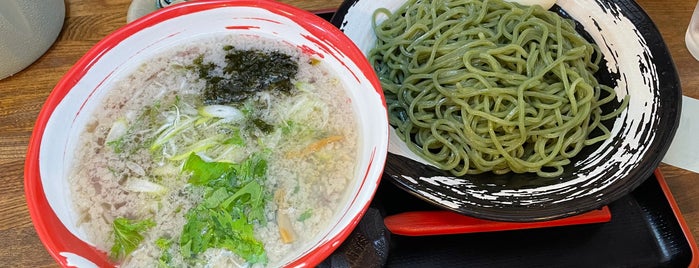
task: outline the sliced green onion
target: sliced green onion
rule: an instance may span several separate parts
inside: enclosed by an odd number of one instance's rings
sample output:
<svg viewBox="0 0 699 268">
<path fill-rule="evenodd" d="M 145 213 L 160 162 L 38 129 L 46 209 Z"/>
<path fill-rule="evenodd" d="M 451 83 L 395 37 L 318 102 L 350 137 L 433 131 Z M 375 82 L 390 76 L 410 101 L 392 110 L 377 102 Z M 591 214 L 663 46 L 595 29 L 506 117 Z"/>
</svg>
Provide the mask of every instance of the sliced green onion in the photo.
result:
<svg viewBox="0 0 699 268">
<path fill-rule="evenodd" d="M 161 185 L 144 179 L 134 178 L 130 178 L 126 183 L 125 188 L 130 191 L 135 192 L 149 193 L 153 194 L 160 195 L 166 192 L 167 188 Z"/>
<path fill-rule="evenodd" d="M 239 110 L 231 106 L 223 105 L 207 105 L 209 106 L 204 106 L 199 109 L 199 114 L 206 117 L 212 117 L 221 118 L 227 121 L 239 121 L 244 119 L 244 114 Z"/>
<path fill-rule="evenodd" d="M 115 121 L 112 125 L 108 134 L 107 135 L 106 140 L 107 142 L 114 141 L 118 139 L 127 133 L 128 128 L 128 124 L 126 120 L 124 118 L 120 118 Z"/>
</svg>

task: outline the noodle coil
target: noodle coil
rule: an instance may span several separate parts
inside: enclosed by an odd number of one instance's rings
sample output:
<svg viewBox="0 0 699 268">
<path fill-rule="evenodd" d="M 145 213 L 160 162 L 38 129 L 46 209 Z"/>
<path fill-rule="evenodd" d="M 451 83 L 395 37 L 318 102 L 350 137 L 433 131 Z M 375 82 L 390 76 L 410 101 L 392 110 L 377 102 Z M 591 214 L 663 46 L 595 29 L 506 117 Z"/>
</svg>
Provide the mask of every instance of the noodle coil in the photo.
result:
<svg viewBox="0 0 699 268">
<path fill-rule="evenodd" d="M 381 81 L 388 107 L 390 123 L 412 151 L 439 167 L 457 176 L 491 171 L 497 174 L 532 172 L 544 177 L 561 175 L 564 166 L 585 146 L 607 139 L 611 134 L 601 121 L 616 117 L 628 102 L 628 95 L 615 111 L 604 115 L 600 106 L 617 99 L 612 87 L 599 84 L 594 76 L 601 60 L 599 49 L 578 34 L 572 22 L 538 6 L 527 7 L 499 0 L 410 0 L 394 13 L 384 9 L 376 10 L 373 19 L 377 42 L 368 56 Z M 389 17 L 378 25 L 377 20 L 384 15 Z"/>
</svg>

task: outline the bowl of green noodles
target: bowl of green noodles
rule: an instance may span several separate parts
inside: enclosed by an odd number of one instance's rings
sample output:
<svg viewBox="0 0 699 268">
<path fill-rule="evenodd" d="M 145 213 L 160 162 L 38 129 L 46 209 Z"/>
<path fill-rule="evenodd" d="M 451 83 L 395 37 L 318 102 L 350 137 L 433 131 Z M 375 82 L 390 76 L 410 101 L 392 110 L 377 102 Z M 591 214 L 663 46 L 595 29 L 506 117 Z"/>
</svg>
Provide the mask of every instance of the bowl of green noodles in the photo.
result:
<svg viewBox="0 0 699 268">
<path fill-rule="evenodd" d="M 527 6 L 501 0 L 399 0 L 385 1 L 347 0 L 332 20 L 366 55 L 380 79 L 389 112 L 390 134 L 389 154 L 384 176 L 401 188 L 439 207 L 475 217 L 504 221 L 542 221 L 566 217 L 601 208 L 631 191 L 651 175 L 667 151 L 678 125 L 681 97 L 679 82 L 672 60 L 659 33 L 650 19 L 634 1 L 559 0 L 552 8 L 546 10 L 540 6 Z"/>
</svg>

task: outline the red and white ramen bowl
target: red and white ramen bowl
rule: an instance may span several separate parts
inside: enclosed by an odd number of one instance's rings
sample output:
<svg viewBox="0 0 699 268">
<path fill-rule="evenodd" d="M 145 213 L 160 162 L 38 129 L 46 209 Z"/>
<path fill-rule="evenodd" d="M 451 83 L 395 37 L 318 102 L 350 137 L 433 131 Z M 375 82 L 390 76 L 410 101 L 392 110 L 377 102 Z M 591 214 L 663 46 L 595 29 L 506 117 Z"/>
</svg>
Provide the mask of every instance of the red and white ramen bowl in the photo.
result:
<svg viewBox="0 0 699 268">
<path fill-rule="evenodd" d="M 335 221 L 314 241 L 308 244 L 295 256 L 290 256 L 283 261 L 283 266 L 313 266 L 321 262 L 337 248 L 355 227 L 368 207 L 381 178 L 388 147 L 388 124 L 385 104 L 378 80 L 363 54 L 352 41 L 331 24 L 309 12 L 278 2 L 254 0 L 235 1 L 200 1 L 184 3 L 159 10 L 137 20 L 110 34 L 86 53 L 59 82 L 51 93 L 39 114 L 30 142 L 26 159 L 25 176 L 25 191 L 31 217 L 41 241 L 60 265 L 78 267 L 101 267 L 114 266 L 107 253 L 96 248 L 77 224 L 77 215 L 73 208 L 71 194 L 66 177 L 74 158 L 74 151 L 81 133 L 92 111 L 100 109 L 101 99 L 115 81 L 161 50 L 183 42 L 192 42 L 199 36 L 217 34 L 243 34 L 282 40 L 322 59 L 343 83 L 358 118 L 360 143 L 356 178 L 350 185 L 352 193 L 335 217 Z"/>
</svg>

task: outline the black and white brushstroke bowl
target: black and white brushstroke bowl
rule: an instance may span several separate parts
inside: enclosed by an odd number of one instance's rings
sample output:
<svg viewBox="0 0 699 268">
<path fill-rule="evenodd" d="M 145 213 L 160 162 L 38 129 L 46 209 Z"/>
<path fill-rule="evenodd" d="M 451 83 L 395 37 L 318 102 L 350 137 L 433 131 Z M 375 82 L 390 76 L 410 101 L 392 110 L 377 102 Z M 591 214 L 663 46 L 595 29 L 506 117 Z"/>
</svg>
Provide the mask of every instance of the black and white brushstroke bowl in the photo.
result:
<svg viewBox="0 0 699 268">
<path fill-rule="evenodd" d="M 559 0 L 551 10 L 576 21 L 578 32 L 599 46 L 605 59 L 598 73 L 599 82 L 614 87 L 619 99 L 630 95 L 629 107 L 609 125 L 612 137 L 604 142 L 585 147 L 566 167 L 563 175 L 550 179 L 540 178 L 533 174 L 496 175 L 489 173 L 465 177 L 455 177 L 434 167 L 410 151 L 395 133 L 391 133 L 388 158 L 384 175 L 402 189 L 439 207 L 478 218 L 503 221 L 542 221 L 567 217 L 600 208 L 627 194 L 649 177 L 659 164 L 669 147 L 679 123 L 682 92 L 674 64 L 661 36 L 654 24 L 644 11 L 632 0 Z M 331 21 L 354 41 L 365 54 L 373 47 L 376 37 L 372 28 L 372 17 L 375 10 L 382 6 L 394 12 L 406 0 L 346 0 Z M 379 23 L 386 16 L 377 18 Z"/>
</svg>

